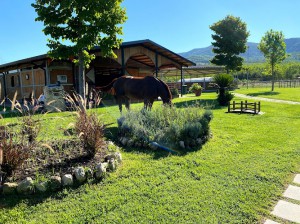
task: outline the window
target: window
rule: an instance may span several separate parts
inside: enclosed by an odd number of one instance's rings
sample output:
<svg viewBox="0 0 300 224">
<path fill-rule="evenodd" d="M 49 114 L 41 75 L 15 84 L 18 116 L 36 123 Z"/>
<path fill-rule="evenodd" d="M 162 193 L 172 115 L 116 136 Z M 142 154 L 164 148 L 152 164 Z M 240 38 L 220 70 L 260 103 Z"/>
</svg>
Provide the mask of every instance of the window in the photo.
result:
<svg viewBox="0 0 300 224">
<path fill-rule="evenodd" d="M 61 83 L 67 83 L 67 76 L 65 75 L 57 75 L 57 81 Z"/>
</svg>

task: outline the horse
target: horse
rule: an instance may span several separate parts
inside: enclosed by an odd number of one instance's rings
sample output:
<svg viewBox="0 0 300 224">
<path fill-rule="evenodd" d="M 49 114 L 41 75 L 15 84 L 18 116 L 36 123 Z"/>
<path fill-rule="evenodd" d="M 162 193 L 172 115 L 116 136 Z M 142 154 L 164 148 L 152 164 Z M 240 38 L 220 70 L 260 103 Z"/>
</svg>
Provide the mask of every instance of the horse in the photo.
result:
<svg viewBox="0 0 300 224">
<path fill-rule="evenodd" d="M 130 108 L 130 99 L 143 100 L 144 102 L 144 108 L 150 110 L 151 110 L 154 100 L 161 96 L 164 105 L 165 104 L 171 105 L 172 96 L 169 88 L 166 83 L 152 76 L 141 77 L 123 76 L 113 80 L 109 85 L 102 89 L 110 90 L 110 92 L 114 95 L 119 107 L 120 112 L 122 112 L 122 103 L 124 103 L 128 111 Z"/>
</svg>

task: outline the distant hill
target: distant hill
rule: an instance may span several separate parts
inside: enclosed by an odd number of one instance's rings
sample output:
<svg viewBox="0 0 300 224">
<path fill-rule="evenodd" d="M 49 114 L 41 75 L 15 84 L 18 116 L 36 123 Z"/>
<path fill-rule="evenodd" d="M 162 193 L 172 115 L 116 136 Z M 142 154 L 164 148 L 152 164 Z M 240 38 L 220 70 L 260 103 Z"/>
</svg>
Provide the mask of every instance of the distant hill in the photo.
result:
<svg viewBox="0 0 300 224">
<path fill-rule="evenodd" d="M 204 48 L 196 48 L 187 52 L 182 53 L 178 53 L 182 56 L 198 64 L 210 64 L 209 60 L 213 58 L 214 55 L 212 51 L 212 45 Z M 245 59 L 245 61 L 250 63 L 255 62 L 261 62 L 265 61 L 263 54 L 259 51 L 257 47 L 259 43 L 247 42 L 248 50 L 244 53 L 240 55 Z M 300 38 L 292 38 L 288 39 L 285 39 L 287 53 L 291 56 L 285 60 L 294 61 L 299 61 L 300 63 Z"/>
</svg>

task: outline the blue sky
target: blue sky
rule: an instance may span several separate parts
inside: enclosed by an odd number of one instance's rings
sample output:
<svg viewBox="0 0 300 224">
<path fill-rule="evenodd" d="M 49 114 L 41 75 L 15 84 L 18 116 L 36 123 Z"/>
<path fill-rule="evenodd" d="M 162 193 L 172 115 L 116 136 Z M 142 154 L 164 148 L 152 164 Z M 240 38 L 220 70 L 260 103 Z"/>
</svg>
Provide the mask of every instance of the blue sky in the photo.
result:
<svg viewBox="0 0 300 224">
<path fill-rule="evenodd" d="M 124 0 L 122 5 L 126 8 L 128 19 L 124 26 L 124 30 L 123 41 L 132 41 L 144 39 L 150 39 L 167 48 L 177 53 L 188 51 L 194 48 L 205 47 L 211 45 L 211 31 L 208 26 L 222 19 L 228 14 L 239 17 L 246 23 L 250 34 L 248 41 L 253 42 L 259 42 L 264 33 L 271 29 L 284 32 L 285 38 L 300 37 L 300 18 L 299 14 L 300 6 L 300 0 Z M 0 64 L 6 63 L 46 53 L 48 49 L 46 45 L 47 41 L 47 37 L 42 33 L 43 25 L 41 22 L 35 22 L 36 13 L 30 4 L 35 0 L 0 0 L 0 26 L 1 30 L 0 39 Z"/>
</svg>

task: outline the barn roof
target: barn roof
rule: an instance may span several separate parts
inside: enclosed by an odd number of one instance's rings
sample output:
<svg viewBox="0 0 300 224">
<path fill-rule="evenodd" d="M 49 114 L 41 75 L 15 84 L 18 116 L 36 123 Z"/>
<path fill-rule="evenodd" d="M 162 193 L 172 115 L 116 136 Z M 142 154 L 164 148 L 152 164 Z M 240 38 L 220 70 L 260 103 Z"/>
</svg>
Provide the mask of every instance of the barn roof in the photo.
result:
<svg viewBox="0 0 300 224">
<path fill-rule="evenodd" d="M 144 40 L 134 41 L 128 42 L 124 42 L 121 44 L 121 48 L 128 48 L 137 46 L 141 46 L 154 52 L 156 52 L 160 55 L 169 59 L 184 67 L 192 66 L 196 64 L 193 62 L 177 54 L 158 44 L 148 39 Z M 29 67 L 33 65 L 39 65 L 44 61 L 48 59 L 50 57 L 46 54 L 28 58 L 12 62 L 0 65 L 0 73 L 3 72 L 16 69 L 22 67 L 24 67 L 23 68 L 27 66 Z M 100 47 L 96 47 L 91 51 L 101 51 Z"/>
</svg>

